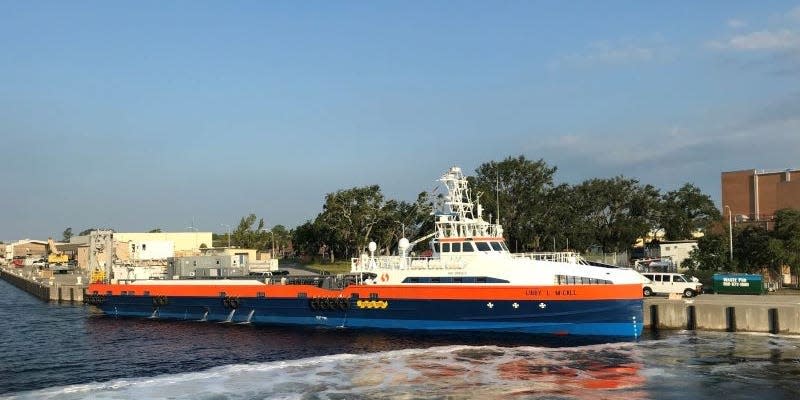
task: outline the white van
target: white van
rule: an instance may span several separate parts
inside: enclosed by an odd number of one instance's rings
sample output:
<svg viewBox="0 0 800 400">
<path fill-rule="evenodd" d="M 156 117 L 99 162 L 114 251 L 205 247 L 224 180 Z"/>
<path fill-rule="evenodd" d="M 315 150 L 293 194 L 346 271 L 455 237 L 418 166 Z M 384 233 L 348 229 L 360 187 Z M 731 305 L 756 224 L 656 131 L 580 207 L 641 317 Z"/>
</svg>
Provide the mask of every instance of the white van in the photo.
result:
<svg viewBox="0 0 800 400">
<path fill-rule="evenodd" d="M 649 282 L 643 283 L 643 295 L 646 297 L 655 294 L 661 294 L 680 293 L 685 297 L 693 297 L 702 292 L 702 284 L 698 282 L 696 278 L 690 278 L 678 273 L 666 273 L 648 272 L 642 274 Z"/>
</svg>

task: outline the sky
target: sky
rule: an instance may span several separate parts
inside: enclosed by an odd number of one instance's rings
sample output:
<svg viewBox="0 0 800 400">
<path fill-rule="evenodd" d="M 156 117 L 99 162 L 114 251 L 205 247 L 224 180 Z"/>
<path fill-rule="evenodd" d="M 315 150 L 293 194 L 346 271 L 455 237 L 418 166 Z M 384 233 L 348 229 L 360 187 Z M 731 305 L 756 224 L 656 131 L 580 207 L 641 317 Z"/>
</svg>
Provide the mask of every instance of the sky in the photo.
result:
<svg viewBox="0 0 800 400">
<path fill-rule="evenodd" d="M 136 1 L 0 1 L 0 147 L 3 188 L 0 197 L 0 240 L 59 237 L 65 228 L 108 227 L 118 231 L 189 230 L 223 232 L 251 212 L 263 218 L 267 226 L 295 227 L 320 213 L 327 192 L 378 183 L 387 198 L 413 201 L 418 193 L 435 188 L 438 176 L 455 164 L 471 175 L 480 164 L 520 155 L 557 166 L 556 181 L 571 183 L 623 175 L 669 192 L 690 181 L 719 203 L 721 171 L 800 168 L 800 1 L 602 1 Z"/>
</svg>

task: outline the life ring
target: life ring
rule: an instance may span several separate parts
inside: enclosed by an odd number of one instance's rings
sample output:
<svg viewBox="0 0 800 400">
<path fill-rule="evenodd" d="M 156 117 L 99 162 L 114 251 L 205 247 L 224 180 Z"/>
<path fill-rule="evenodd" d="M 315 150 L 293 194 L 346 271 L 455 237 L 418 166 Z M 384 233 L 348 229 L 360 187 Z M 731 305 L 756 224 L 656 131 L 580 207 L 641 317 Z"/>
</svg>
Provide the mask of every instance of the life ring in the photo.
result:
<svg viewBox="0 0 800 400">
<path fill-rule="evenodd" d="M 380 280 L 383 282 L 385 282 L 389 280 L 389 274 L 387 273 L 383 273 L 382 275 L 381 273 Z"/>
</svg>

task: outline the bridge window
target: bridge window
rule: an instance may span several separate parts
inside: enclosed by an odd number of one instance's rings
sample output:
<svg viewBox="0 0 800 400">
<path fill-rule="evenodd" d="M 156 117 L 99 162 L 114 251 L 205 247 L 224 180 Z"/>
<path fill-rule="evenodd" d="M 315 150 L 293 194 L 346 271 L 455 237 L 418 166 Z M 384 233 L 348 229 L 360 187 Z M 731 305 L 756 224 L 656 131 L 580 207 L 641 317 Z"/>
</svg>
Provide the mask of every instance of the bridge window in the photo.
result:
<svg viewBox="0 0 800 400">
<path fill-rule="evenodd" d="M 461 243 L 452 243 L 451 248 L 452 252 L 460 252 L 461 250 Z"/>
<path fill-rule="evenodd" d="M 450 252 L 450 243 L 442 243 L 442 251 L 443 253 L 448 252 Z"/>
<path fill-rule="evenodd" d="M 500 242 L 490 242 L 492 248 L 496 251 L 502 251 L 503 249 L 503 248 Z"/>
<path fill-rule="evenodd" d="M 439 253 L 440 253 L 440 245 L 437 241 L 437 243 L 433 243 L 433 248 L 434 252 Z"/>
<path fill-rule="evenodd" d="M 465 252 L 473 252 L 474 250 L 472 243 L 468 242 L 464 242 L 463 244 L 462 251 Z"/>
<path fill-rule="evenodd" d="M 479 251 L 490 251 L 492 250 L 490 246 L 487 242 L 477 242 L 475 243 Z"/>
</svg>

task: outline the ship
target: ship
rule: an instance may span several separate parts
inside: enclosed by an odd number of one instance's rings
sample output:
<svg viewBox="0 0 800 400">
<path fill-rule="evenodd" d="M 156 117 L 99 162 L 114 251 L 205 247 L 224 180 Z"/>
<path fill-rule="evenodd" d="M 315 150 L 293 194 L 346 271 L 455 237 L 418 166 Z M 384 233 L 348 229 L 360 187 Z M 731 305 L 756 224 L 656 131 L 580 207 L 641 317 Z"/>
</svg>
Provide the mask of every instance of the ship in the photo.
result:
<svg viewBox="0 0 800 400">
<path fill-rule="evenodd" d="M 485 220 L 479 199 L 473 199 L 468 180 L 459 167 L 452 167 L 438 179 L 447 189 L 432 215 L 434 222 L 433 232 L 412 242 L 405 238 L 400 239 L 395 255 L 375 255 L 377 245 L 371 241 L 360 256 L 352 259 L 350 273 L 332 276 L 279 276 L 243 279 L 107 279 L 89 284 L 84 301 L 97 307 L 105 314 L 117 317 L 139 317 L 251 324 L 301 325 L 353 329 L 396 329 L 422 331 L 507 333 L 612 338 L 616 340 L 638 340 L 643 330 L 643 278 L 636 270 L 584 261 L 577 252 L 511 253 L 504 239 L 503 229 L 498 220 Z M 413 246 L 426 241 L 429 247 L 417 256 Z"/>
</svg>

